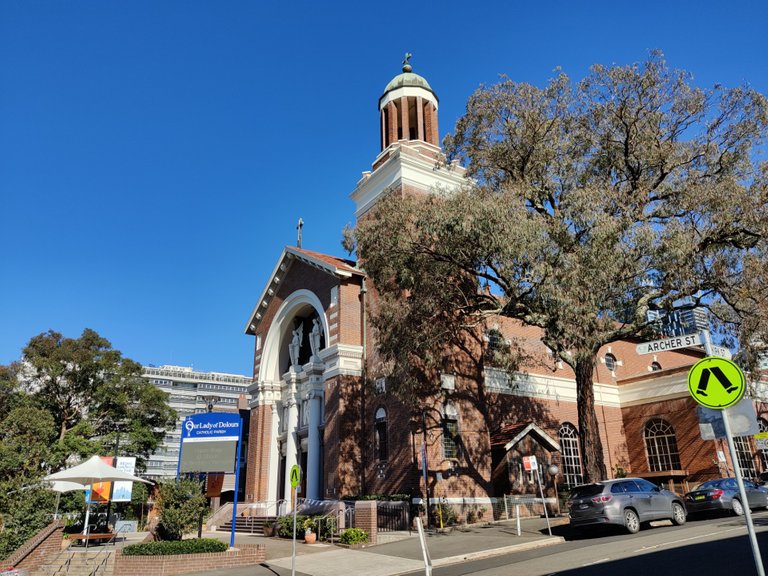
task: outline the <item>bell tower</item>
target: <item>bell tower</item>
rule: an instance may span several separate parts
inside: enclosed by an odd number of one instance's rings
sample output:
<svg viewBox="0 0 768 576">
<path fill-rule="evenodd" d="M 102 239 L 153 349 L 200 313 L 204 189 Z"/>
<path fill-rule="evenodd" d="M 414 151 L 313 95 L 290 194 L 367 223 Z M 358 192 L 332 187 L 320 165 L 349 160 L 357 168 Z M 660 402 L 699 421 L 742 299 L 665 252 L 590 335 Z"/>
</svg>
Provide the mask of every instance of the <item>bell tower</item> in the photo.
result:
<svg viewBox="0 0 768 576">
<path fill-rule="evenodd" d="M 412 54 L 406 53 L 401 73 L 390 81 L 379 100 L 379 106 L 381 125 L 381 151 L 399 140 L 412 141 L 423 141 L 439 147 L 438 120 L 437 122 L 438 99 L 428 82 L 422 77 L 413 73 L 409 61 Z"/>
<path fill-rule="evenodd" d="M 364 172 L 351 196 L 356 205 L 356 218 L 360 218 L 373 207 L 384 192 L 395 190 L 404 193 L 445 193 L 458 187 L 464 182 L 465 169 L 456 163 L 447 163 L 439 143 L 438 118 L 439 99 L 427 80 L 414 72 L 410 63 L 411 53 L 406 53 L 402 67 L 402 73 L 394 77 L 386 86 L 378 102 L 380 133 L 380 151 L 373 163 L 372 170 Z"/>
</svg>

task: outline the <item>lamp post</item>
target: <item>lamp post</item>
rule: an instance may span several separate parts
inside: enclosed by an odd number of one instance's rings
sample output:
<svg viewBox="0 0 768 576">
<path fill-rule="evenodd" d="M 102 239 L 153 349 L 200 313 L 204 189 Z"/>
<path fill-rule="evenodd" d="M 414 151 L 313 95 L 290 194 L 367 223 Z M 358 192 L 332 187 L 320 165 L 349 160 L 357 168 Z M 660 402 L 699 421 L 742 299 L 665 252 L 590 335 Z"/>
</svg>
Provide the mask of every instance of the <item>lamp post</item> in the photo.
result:
<svg viewBox="0 0 768 576">
<path fill-rule="evenodd" d="M 207 412 L 210 413 L 212 412 L 215 405 L 220 401 L 220 397 L 215 395 L 205 395 L 200 397 L 205 403 Z"/>
<path fill-rule="evenodd" d="M 418 431 L 419 423 L 417 419 L 420 415 L 422 434 L 423 432 L 423 440 L 421 448 L 422 464 L 422 474 L 424 481 L 424 490 L 426 517 L 426 527 L 430 528 L 430 521 L 429 506 L 430 500 L 429 477 L 428 471 L 429 467 L 427 451 L 427 424 L 426 413 L 427 409 L 425 406 L 421 406 L 418 413 L 414 413 L 414 417 L 411 421 L 411 430 L 415 441 L 415 436 Z"/>
<path fill-rule="evenodd" d="M 117 459 L 119 454 L 120 434 L 122 427 L 124 427 L 127 422 L 124 420 L 119 420 L 114 422 L 115 429 L 116 433 L 116 437 L 114 453 L 114 460 L 113 465 L 117 468 Z M 112 482 L 110 489 L 109 499 L 107 503 L 107 525 L 109 525 L 111 512 L 112 497 L 112 493 L 114 489 L 114 482 Z"/>
</svg>

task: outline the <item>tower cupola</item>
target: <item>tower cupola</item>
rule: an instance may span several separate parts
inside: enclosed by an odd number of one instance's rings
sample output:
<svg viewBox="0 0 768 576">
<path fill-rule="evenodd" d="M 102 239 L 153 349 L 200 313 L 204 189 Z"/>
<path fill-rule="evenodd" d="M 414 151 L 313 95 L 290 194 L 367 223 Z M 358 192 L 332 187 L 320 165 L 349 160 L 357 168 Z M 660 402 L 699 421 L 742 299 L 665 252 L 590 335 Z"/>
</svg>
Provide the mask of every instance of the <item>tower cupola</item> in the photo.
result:
<svg viewBox="0 0 768 576">
<path fill-rule="evenodd" d="M 412 141 L 417 140 L 439 146 L 439 138 L 437 112 L 439 100 L 426 79 L 412 72 L 412 68 L 409 62 L 412 54 L 406 53 L 401 73 L 393 78 L 386 86 L 379 102 L 381 133 L 381 150 L 400 140 Z"/>
</svg>

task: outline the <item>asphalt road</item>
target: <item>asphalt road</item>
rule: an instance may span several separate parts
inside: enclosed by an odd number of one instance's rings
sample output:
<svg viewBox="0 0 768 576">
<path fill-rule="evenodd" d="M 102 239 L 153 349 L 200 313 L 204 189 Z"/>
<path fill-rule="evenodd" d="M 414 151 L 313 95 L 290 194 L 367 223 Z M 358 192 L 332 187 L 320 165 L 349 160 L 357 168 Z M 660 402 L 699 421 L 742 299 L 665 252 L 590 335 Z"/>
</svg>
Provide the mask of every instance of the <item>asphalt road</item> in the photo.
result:
<svg viewBox="0 0 768 576">
<path fill-rule="evenodd" d="M 541 549 L 463 563 L 434 569 L 433 576 L 632 576 L 679 576 L 683 575 L 704 576 L 750 576 L 758 574 L 744 519 L 733 517 L 719 517 L 704 519 L 692 519 L 681 527 L 666 525 L 648 528 L 633 536 L 616 530 L 601 531 L 584 535 L 574 534 L 569 527 L 562 527 L 559 534 L 566 538 L 566 543 Z M 753 522 L 756 529 L 758 545 L 765 566 L 768 559 L 768 511 L 753 512 Z"/>
</svg>

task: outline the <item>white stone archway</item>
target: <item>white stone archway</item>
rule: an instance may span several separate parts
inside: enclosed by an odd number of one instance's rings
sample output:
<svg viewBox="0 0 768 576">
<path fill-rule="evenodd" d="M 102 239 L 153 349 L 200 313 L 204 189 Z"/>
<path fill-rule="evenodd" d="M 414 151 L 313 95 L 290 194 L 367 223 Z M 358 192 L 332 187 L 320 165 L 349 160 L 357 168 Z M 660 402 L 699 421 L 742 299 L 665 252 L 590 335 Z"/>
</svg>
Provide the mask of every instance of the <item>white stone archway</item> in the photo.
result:
<svg viewBox="0 0 768 576">
<path fill-rule="evenodd" d="M 293 322 L 297 315 L 306 317 L 309 308 L 320 320 L 326 347 L 329 338 L 328 323 L 321 301 L 313 291 L 301 289 L 294 292 L 282 303 L 270 325 L 263 347 L 258 378 L 260 382 L 280 383 L 281 405 L 287 406 L 285 424 L 281 427 L 274 421 L 272 442 L 269 467 L 268 493 L 270 500 L 276 500 L 279 490 L 278 486 L 280 459 L 277 449 L 278 436 L 281 430 L 285 432 L 285 468 L 283 477 L 285 481 L 284 492 L 286 496 L 290 493 L 288 488 L 290 467 L 298 463 L 299 450 L 298 433 L 300 425 L 298 414 L 298 405 L 303 399 L 297 397 L 299 383 L 305 388 L 309 387 L 309 393 L 304 399 L 308 401 L 309 417 L 307 453 L 308 459 L 306 473 L 308 498 L 321 498 L 320 459 L 320 405 L 322 401 L 322 376 L 319 382 L 308 382 L 305 374 L 296 372 L 293 368 L 281 370 L 281 360 L 287 353 L 286 348 L 293 326 Z M 318 371 L 321 376 L 323 370 L 313 365 L 312 372 Z M 277 409 L 272 414 L 282 416 L 283 410 Z"/>
</svg>

